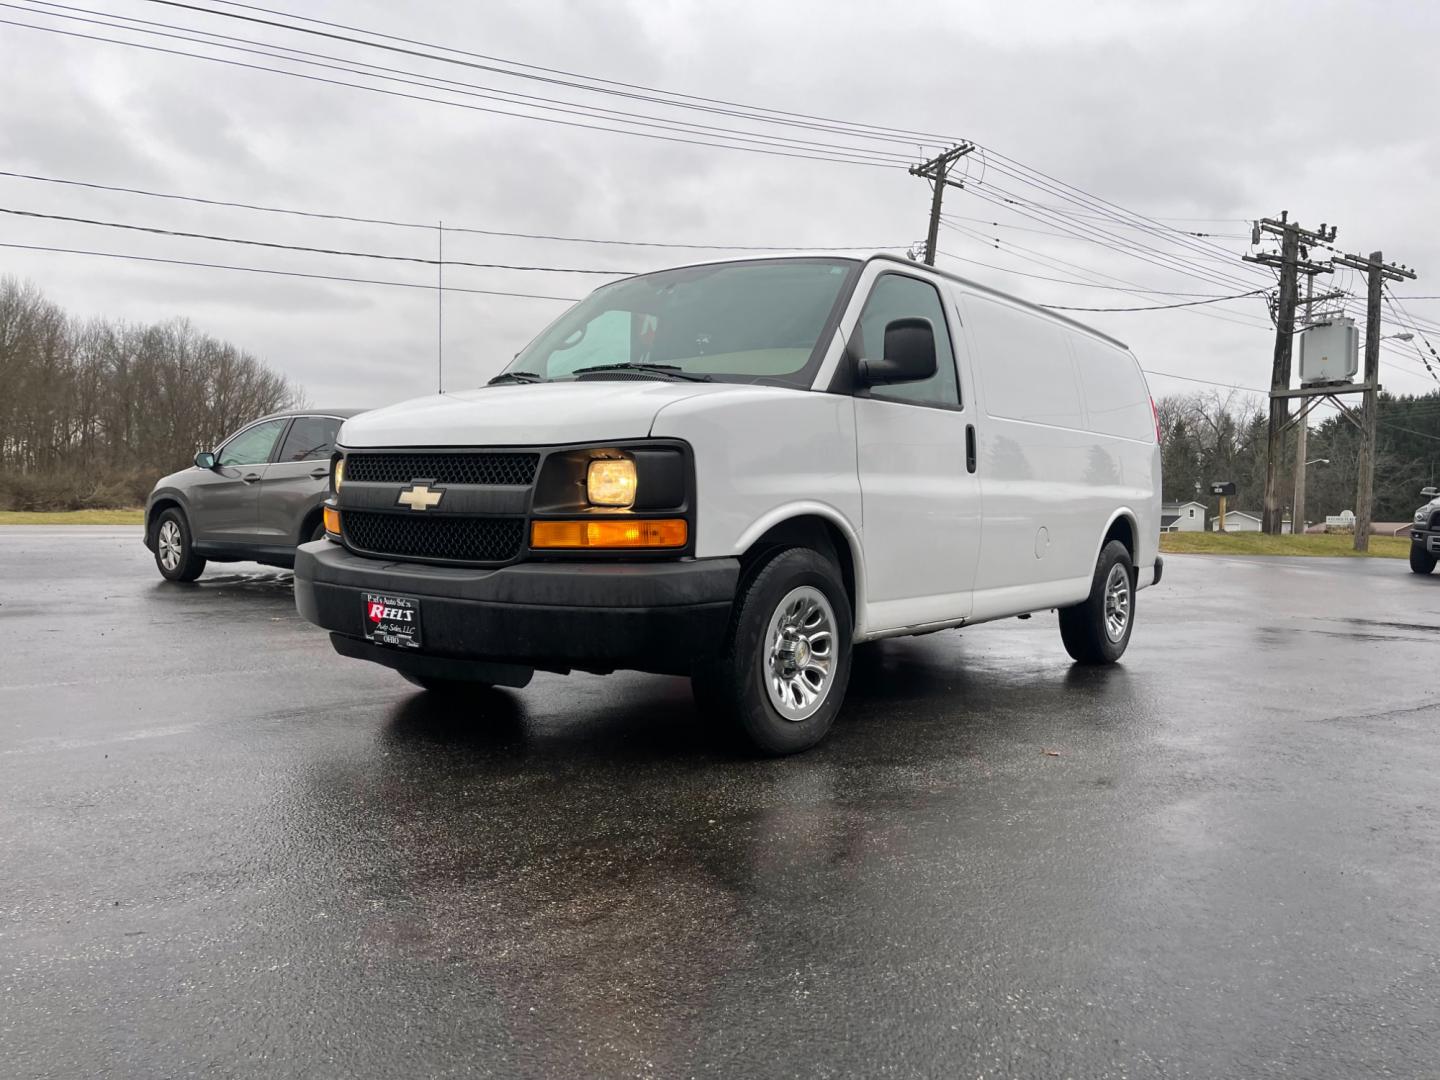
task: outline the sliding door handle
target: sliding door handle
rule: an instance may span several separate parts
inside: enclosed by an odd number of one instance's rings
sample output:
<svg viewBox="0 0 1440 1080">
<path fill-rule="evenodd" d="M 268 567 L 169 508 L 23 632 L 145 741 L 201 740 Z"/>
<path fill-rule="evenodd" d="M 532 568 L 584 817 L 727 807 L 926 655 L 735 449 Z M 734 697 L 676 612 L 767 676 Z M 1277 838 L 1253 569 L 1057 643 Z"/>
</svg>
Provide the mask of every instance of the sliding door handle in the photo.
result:
<svg viewBox="0 0 1440 1080">
<path fill-rule="evenodd" d="M 976 472 L 977 466 L 977 451 L 975 426 L 969 423 L 966 428 L 966 463 L 967 471 L 972 474 Z"/>
</svg>

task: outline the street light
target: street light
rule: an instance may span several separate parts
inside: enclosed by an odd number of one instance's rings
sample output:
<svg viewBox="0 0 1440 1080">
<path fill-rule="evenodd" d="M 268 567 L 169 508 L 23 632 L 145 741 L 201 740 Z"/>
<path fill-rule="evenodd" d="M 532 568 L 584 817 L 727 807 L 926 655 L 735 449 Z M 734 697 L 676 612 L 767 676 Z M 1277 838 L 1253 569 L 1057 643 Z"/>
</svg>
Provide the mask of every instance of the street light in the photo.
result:
<svg viewBox="0 0 1440 1080">
<path fill-rule="evenodd" d="M 1404 342 L 1409 342 L 1413 340 L 1414 334 L 1410 332 L 1398 332 L 1396 333 L 1382 336 L 1380 340 L 1396 340 Z"/>
<path fill-rule="evenodd" d="M 1304 462 L 1306 466 L 1313 464 L 1330 464 L 1329 459 L 1318 458 L 1316 459 L 1311 459 Z"/>
</svg>

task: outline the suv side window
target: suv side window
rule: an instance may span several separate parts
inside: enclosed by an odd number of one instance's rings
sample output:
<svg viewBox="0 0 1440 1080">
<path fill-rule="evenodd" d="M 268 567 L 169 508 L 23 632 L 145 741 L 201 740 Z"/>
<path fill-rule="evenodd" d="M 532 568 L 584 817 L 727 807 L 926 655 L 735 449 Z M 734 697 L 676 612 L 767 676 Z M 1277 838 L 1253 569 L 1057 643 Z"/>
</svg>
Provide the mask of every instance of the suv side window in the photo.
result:
<svg viewBox="0 0 1440 1080">
<path fill-rule="evenodd" d="M 321 416 L 301 416 L 294 419 L 278 457 L 279 462 L 299 462 L 329 458 L 333 452 L 336 438 L 342 421 L 337 418 Z"/>
<path fill-rule="evenodd" d="M 897 273 L 885 273 L 877 279 L 867 300 L 851 342 L 852 352 L 869 359 L 882 359 L 885 326 L 895 319 L 920 316 L 928 319 L 935 329 L 937 373 L 927 380 L 871 388 L 870 396 L 874 398 L 957 408 L 961 403 L 955 362 L 945 314 L 937 288 L 927 282 Z"/>
<path fill-rule="evenodd" d="M 222 449 L 217 462 L 222 466 L 238 466 L 263 464 L 268 462 L 277 439 L 287 420 L 283 418 L 257 424 L 234 436 Z"/>
</svg>

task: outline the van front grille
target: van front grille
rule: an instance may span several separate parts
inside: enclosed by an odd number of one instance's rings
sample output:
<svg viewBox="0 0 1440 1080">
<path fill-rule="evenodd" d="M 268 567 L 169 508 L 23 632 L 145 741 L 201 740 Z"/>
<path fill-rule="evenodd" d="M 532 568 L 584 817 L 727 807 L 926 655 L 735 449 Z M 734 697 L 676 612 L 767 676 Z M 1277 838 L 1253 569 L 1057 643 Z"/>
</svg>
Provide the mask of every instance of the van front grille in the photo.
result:
<svg viewBox="0 0 1440 1080">
<path fill-rule="evenodd" d="M 342 531 L 347 546 L 363 554 L 469 562 L 507 562 L 518 556 L 524 539 L 524 517 L 433 516 L 410 512 L 398 514 L 345 510 L 342 514 Z"/>
<path fill-rule="evenodd" d="M 423 478 L 439 484 L 499 486 L 504 485 L 527 485 L 533 482 L 540 456 L 536 453 L 474 452 L 440 453 L 375 453 L 353 452 L 346 456 L 345 478 L 352 481 L 407 484 Z"/>
</svg>

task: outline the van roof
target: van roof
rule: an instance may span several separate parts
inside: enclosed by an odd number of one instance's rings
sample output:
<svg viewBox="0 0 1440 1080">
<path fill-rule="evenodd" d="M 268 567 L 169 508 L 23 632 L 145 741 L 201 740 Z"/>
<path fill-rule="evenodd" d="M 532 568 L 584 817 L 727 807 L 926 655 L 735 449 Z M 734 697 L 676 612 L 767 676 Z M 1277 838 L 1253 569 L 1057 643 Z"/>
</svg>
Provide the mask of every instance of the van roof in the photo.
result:
<svg viewBox="0 0 1440 1080">
<path fill-rule="evenodd" d="M 964 277 L 948 270 L 931 265 L 919 264 L 906 258 L 886 252 L 876 252 L 866 257 L 867 261 L 880 260 L 894 262 L 911 268 L 920 265 L 926 270 L 971 289 L 1011 302 L 1054 320 L 1093 335 L 1129 352 L 1128 345 L 1116 338 L 1069 316 L 1024 299 Z"/>
<path fill-rule="evenodd" d="M 911 269 L 921 269 L 976 291 L 1017 305 L 1078 330 L 1085 332 L 1128 352 L 1129 348 L 1127 344 L 1106 333 L 1066 315 L 936 266 L 922 264 L 888 251 L 869 249 L 836 249 L 821 251 L 797 249 L 793 251 L 708 259 L 661 268 L 649 272 L 734 262 L 751 262 L 803 258 L 860 260 L 865 262 L 883 260 Z M 629 275 L 636 278 L 644 274 Z"/>
</svg>

